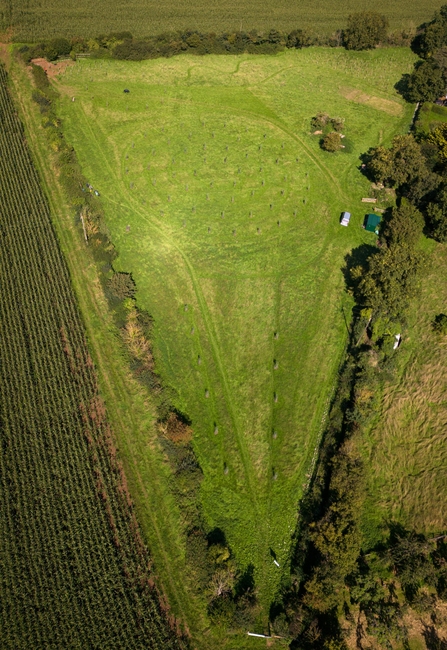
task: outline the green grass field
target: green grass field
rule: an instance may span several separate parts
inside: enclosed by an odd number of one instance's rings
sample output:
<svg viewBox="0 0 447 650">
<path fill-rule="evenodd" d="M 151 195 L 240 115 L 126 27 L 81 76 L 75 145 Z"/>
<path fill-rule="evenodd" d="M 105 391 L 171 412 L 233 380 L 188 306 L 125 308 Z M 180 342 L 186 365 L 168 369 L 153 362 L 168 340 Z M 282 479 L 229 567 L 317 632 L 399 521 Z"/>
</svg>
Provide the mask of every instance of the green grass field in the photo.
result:
<svg viewBox="0 0 447 650">
<path fill-rule="evenodd" d="M 136 36 L 152 35 L 168 31 L 191 29 L 213 32 L 262 30 L 278 29 L 285 31 L 298 28 L 307 28 L 319 34 L 326 34 L 345 27 L 348 15 L 353 12 L 372 9 L 367 0 L 349 0 L 341 2 L 303 0 L 292 2 L 281 0 L 265 2 L 258 0 L 245 0 L 242 4 L 233 0 L 218 1 L 198 0 L 187 2 L 168 0 L 162 3 L 152 0 L 135 0 L 131 3 L 110 3 L 103 0 L 93 3 L 83 0 L 68 0 L 62 3 L 57 0 L 47 0 L 43 3 L 36 0 L 0 0 L 0 30 L 11 26 L 16 40 L 36 40 L 58 36 L 95 36 L 113 31 L 129 30 Z M 429 20 L 442 3 L 431 0 L 421 0 L 417 3 L 406 3 L 401 0 L 377 0 L 373 9 L 388 16 L 391 30 L 413 30 L 423 22 Z"/>
<path fill-rule="evenodd" d="M 346 337 L 342 305 L 349 320 L 349 301 L 345 295 L 341 269 L 345 254 L 362 242 L 374 243 L 374 237 L 360 228 L 366 210 L 360 200 L 369 193 L 367 182 L 358 171 L 360 153 L 407 130 L 414 107 L 404 105 L 392 87 L 404 71 L 410 71 L 414 58 L 408 50 L 392 49 L 361 53 L 324 49 L 311 49 L 274 56 L 187 57 L 138 63 L 82 61 L 69 68 L 57 83 L 61 92 L 60 109 L 68 140 L 73 144 L 88 180 L 100 191 L 111 236 L 119 253 L 116 268 L 132 272 L 137 284 L 139 304 L 154 316 L 157 364 L 164 381 L 178 392 L 178 405 L 193 421 L 195 448 L 204 472 L 202 499 L 207 526 L 223 528 L 241 569 L 253 562 L 260 599 L 266 611 L 288 569 L 291 533 L 295 530 L 297 507 L 309 473 Z M 309 133 L 309 118 L 320 110 L 346 118 L 346 150 L 333 155 L 320 150 L 317 137 Z M 349 228 L 339 227 L 340 211 L 349 210 L 353 215 Z M 269 549 L 276 553 L 281 569 L 274 566 Z M 131 440 L 126 453 L 133 454 Z"/>
</svg>

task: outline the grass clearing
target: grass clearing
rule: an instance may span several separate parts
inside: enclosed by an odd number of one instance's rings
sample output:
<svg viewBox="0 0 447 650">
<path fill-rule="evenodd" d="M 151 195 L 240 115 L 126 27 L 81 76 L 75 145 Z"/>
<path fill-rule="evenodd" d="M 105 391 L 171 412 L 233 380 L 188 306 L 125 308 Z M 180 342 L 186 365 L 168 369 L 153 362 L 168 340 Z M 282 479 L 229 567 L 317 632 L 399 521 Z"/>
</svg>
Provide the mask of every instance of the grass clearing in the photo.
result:
<svg viewBox="0 0 447 650">
<path fill-rule="evenodd" d="M 277 592 L 282 575 L 287 576 L 291 534 L 295 528 L 297 507 L 305 485 L 345 342 L 346 329 L 342 308 L 351 306 L 343 292 L 342 259 L 354 246 L 375 240 L 360 227 L 366 210 L 360 200 L 369 193 L 368 182 L 358 173 L 359 153 L 408 129 L 414 107 L 404 105 L 393 87 L 403 72 L 410 71 L 415 57 L 407 50 L 391 49 L 360 53 L 318 48 L 274 56 L 190 57 L 140 62 L 83 61 L 67 69 L 57 83 L 61 93 L 60 110 L 68 140 L 74 145 L 86 177 L 101 193 L 111 237 L 119 252 L 117 270 L 131 271 L 138 287 L 137 302 L 155 318 L 155 344 L 158 368 L 165 382 L 177 389 L 178 405 L 193 421 L 195 448 L 204 472 L 202 499 L 207 525 L 223 529 L 242 569 L 253 563 L 259 596 L 265 612 Z M 317 137 L 309 134 L 309 119 L 320 110 L 345 117 L 348 148 L 336 155 L 320 151 Z M 401 115 L 391 114 L 372 105 L 347 100 L 342 92 L 346 87 L 400 107 Z M 130 439 L 125 453 L 132 457 L 143 474 L 146 461 Z M 340 211 L 349 209 L 353 215 L 349 229 L 338 226 Z M 272 564 L 270 548 L 275 552 L 281 569 Z"/>
<path fill-rule="evenodd" d="M 365 532 L 371 544 L 380 537 L 381 531 L 380 527 L 383 522 L 393 521 L 426 534 L 435 534 L 446 530 L 447 495 L 445 488 L 447 404 L 447 341 L 433 332 L 431 326 L 434 316 L 445 311 L 447 292 L 444 280 L 444 271 L 447 260 L 446 246 L 433 245 L 431 267 L 423 282 L 422 295 L 410 318 L 408 331 L 401 348 L 402 356 L 398 380 L 386 390 L 379 423 L 364 442 L 363 450 L 369 472 L 368 485 L 368 497 L 365 510 L 364 523 Z"/>
<path fill-rule="evenodd" d="M 263 30 L 277 29 L 286 31 L 296 28 L 306 28 L 323 35 L 345 27 L 350 13 L 372 9 L 367 0 L 352 0 L 342 3 L 321 0 L 317 3 L 308 0 L 292 3 L 282 0 L 263 2 L 259 0 L 246 0 L 242 3 L 231 0 L 221 2 L 201 0 L 186 3 L 170 0 L 160 3 L 155 0 L 134 0 L 131 5 L 100 0 L 94 4 L 85 0 L 68 0 L 62 4 L 57 0 L 47 0 L 43 3 L 33 0 L 0 0 L 0 28 L 4 30 L 11 25 L 16 39 L 36 41 L 45 38 L 79 35 L 95 37 L 99 34 L 115 31 L 129 30 L 136 36 L 152 35 L 170 31 L 189 29 L 212 32 Z M 417 3 L 406 3 L 401 0 L 377 0 L 373 9 L 387 16 L 392 30 L 413 30 L 421 23 L 430 19 L 440 4 L 431 0 L 421 0 Z"/>
</svg>

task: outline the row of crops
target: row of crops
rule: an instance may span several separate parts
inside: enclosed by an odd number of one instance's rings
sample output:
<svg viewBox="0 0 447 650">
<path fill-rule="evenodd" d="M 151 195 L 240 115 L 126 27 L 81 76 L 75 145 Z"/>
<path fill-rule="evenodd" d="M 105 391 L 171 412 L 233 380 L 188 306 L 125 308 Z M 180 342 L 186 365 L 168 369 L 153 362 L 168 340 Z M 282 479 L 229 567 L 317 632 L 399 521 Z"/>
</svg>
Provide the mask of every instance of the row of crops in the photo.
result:
<svg viewBox="0 0 447 650">
<path fill-rule="evenodd" d="M 141 538 L 98 388 L 94 367 L 87 348 L 84 330 L 66 266 L 51 222 L 49 210 L 27 148 L 24 133 L 7 90 L 7 74 L 0 68 L 0 464 L 0 648 L 5 649 L 95 648 L 100 649 L 179 648 L 183 645 L 172 630 L 173 626 L 153 584 L 149 555 Z"/>
</svg>

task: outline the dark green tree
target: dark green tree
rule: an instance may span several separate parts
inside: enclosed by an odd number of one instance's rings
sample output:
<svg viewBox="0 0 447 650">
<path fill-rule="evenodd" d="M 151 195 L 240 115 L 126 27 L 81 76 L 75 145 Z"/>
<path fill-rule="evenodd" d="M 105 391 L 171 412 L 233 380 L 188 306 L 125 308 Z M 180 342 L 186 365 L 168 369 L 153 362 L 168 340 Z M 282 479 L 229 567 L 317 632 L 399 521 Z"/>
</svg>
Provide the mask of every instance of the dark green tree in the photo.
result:
<svg viewBox="0 0 447 650">
<path fill-rule="evenodd" d="M 324 136 L 321 142 L 321 147 L 326 151 L 330 152 L 334 152 L 338 151 L 342 148 L 340 135 L 335 132 L 331 132 Z"/>
<path fill-rule="evenodd" d="M 355 50 L 361 50 L 372 49 L 385 40 L 387 34 L 388 22 L 386 17 L 375 12 L 367 11 L 349 15 L 348 26 L 344 33 L 344 45 L 346 49 Z"/>
<path fill-rule="evenodd" d="M 416 36 L 412 43 L 412 48 L 416 53 L 424 58 L 428 58 L 434 54 L 436 50 L 439 50 L 442 46 L 447 45 L 447 5 L 443 5 L 438 13 L 436 13 L 433 19 L 425 28 L 422 33 Z"/>
<path fill-rule="evenodd" d="M 412 181 L 420 175 L 425 173 L 426 167 L 425 160 L 421 152 L 420 146 L 411 134 L 396 136 L 393 140 L 392 147 L 388 149 L 382 146 L 369 150 L 369 159 L 367 163 L 367 171 L 376 182 L 380 182 L 388 186 L 394 187 L 399 186 Z"/>
<path fill-rule="evenodd" d="M 376 313 L 380 313 L 392 318 L 399 318 L 406 310 L 410 299 L 416 294 L 418 276 L 424 261 L 423 255 L 410 246 L 395 245 L 380 249 L 368 258 L 368 265 L 366 269 L 362 267 L 355 267 L 352 271 L 353 280 L 357 282 L 356 297 L 359 305 L 370 308 Z"/>
<path fill-rule="evenodd" d="M 446 84 L 442 70 L 435 61 L 425 61 L 417 63 L 413 72 L 409 77 L 407 83 L 407 87 L 403 92 L 404 97 L 410 102 L 433 101 L 445 93 Z"/>
<path fill-rule="evenodd" d="M 391 218 L 385 221 L 382 230 L 382 236 L 388 246 L 400 245 L 405 246 L 414 247 L 420 238 L 424 224 L 424 219 L 420 211 L 408 202 L 404 201 L 399 208 L 393 208 Z"/>
</svg>

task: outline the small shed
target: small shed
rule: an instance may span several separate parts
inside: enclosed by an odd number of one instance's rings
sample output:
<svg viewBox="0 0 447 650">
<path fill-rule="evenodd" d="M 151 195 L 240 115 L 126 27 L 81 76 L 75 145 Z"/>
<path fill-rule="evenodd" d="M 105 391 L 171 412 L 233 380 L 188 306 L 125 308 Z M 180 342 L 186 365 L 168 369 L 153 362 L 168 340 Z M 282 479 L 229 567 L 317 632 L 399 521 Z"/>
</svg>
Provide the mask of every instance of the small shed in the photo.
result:
<svg viewBox="0 0 447 650">
<path fill-rule="evenodd" d="M 382 218 L 379 215 L 370 213 L 366 216 L 365 223 L 365 229 L 368 231 L 373 232 L 378 235 L 378 227 Z"/>
</svg>

